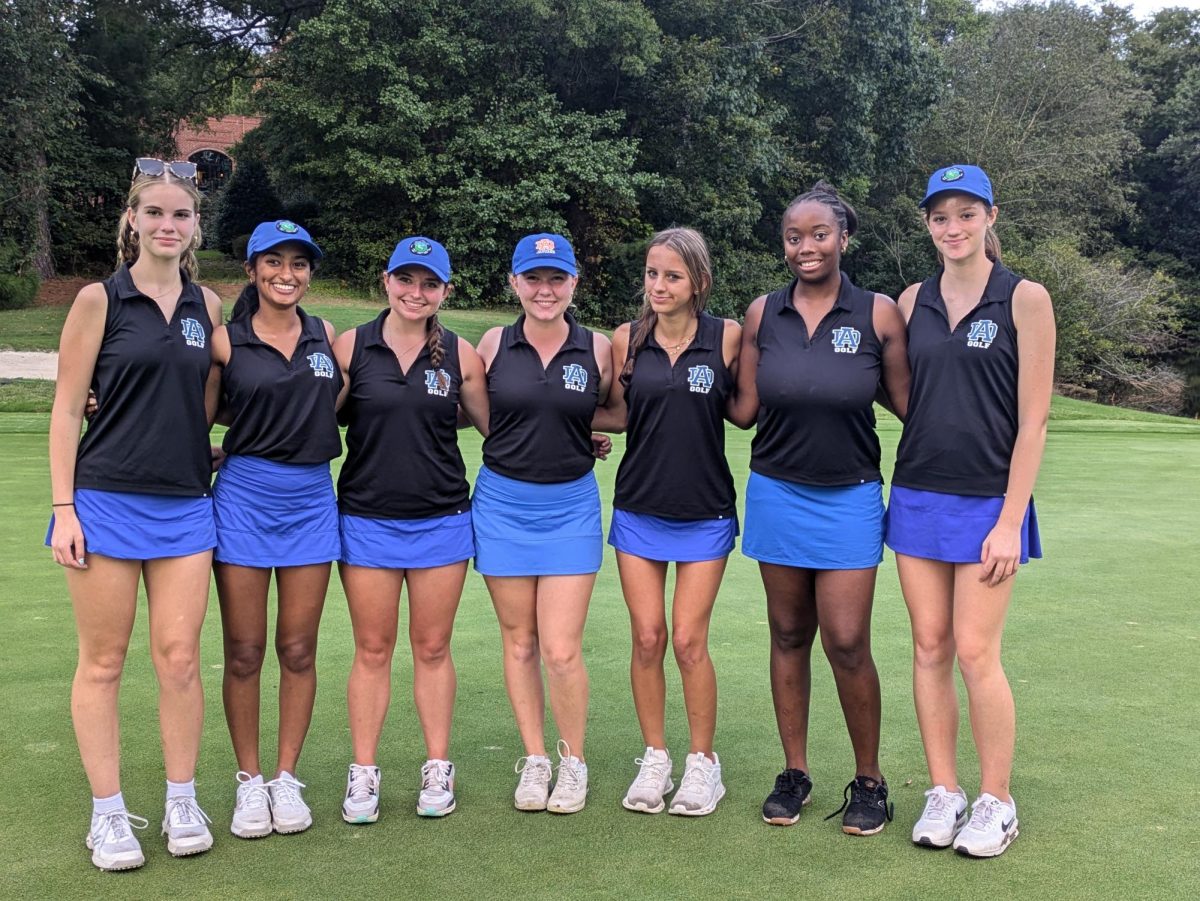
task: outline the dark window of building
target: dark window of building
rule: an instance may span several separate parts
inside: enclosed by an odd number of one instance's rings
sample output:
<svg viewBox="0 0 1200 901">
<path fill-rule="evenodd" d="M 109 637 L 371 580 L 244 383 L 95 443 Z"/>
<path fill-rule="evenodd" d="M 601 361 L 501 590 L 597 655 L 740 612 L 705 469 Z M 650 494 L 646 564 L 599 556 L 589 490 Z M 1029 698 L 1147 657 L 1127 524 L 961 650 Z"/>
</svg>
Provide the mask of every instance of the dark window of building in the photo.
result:
<svg viewBox="0 0 1200 901">
<path fill-rule="evenodd" d="M 188 158 L 197 165 L 197 184 L 201 191 L 206 195 L 211 197 L 221 188 L 232 173 L 233 167 L 232 160 L 225 154 L 208 148 L 194 152 Z"/>
</svg>

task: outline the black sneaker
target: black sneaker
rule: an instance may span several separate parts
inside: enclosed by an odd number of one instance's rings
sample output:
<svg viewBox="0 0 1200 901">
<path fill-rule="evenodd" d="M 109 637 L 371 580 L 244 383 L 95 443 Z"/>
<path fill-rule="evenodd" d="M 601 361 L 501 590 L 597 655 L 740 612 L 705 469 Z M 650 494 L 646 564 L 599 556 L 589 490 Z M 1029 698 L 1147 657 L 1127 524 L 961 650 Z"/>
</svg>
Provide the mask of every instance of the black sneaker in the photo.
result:
<svg viewBox="0 0 1200 901">
<path fill-rule="evenodd" d="M 863 836 L 874 835 L 882 830 L 886 822 L 893 818 L 894 805 L 888 803 L 888 788 L 885 780 L 878 781 L 864 776 L 858 776 L 845 787 L 843 805 L 824 819 L 827 820 L 844 811 L 842 830 L 847 834 Z"/>
<path fill-rule="evenodd" d="M 813 784 L 808 775 L 801 769 L 786 769 L 776 777 L 774 789 L 765 800 L 762 808 L 764 821 L 769 824 L 786 826 L 795 824 L 800 816 L 802 807 L 810 802 L 810 794 Z"/>
</svg>

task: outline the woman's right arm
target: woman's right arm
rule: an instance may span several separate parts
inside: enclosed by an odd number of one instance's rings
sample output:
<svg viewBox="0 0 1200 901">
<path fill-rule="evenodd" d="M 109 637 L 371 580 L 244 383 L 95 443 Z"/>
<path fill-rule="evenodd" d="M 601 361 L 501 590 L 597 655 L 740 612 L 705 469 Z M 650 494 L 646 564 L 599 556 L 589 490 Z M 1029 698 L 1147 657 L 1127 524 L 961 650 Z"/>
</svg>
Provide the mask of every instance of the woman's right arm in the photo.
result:
<svg viewBox="0 0 1200 901">
<path fill-rule="evenodd" d="M 726 418 L 739 428 L 748 429 L 756 422 L 759 404 L 756 382 L 759 353 L 757 342 L 757 334 L 766 300 L 765 296 L 759 296 L 747 310 L 741 334 L 741 347 L 738 355 L 735 391 L 727 401 Z"/>
<path fill-rule="evenodd" d="M 608 396 L 604 405 L 597 407 L 591 424 L 594 431 L 617 433 L 623 432 L 627 424 L 627 408 L 625 398 L 625 387 L 620 380 L 620 376 L 625 366 L 627 357 L 630 331 L 629 323 L 625 323 L 618 327 L 613 334 L 611 349 L 612 376 Z"/>
<path fill-rule="evenodd" d="M 84 409 L 104 334 L 107 309 L 107 295 L 102 284 L 94 283 L 81 290 L 67 315 L 60 340 L 58 370 L 49 431 L 49 450 L 52 500 L 55 523 L 51 539 L 51 545 L 56 563 L 75 569 L 86 569 L 86 543 L 73 505 L 76 462 Z"/>
</svg>

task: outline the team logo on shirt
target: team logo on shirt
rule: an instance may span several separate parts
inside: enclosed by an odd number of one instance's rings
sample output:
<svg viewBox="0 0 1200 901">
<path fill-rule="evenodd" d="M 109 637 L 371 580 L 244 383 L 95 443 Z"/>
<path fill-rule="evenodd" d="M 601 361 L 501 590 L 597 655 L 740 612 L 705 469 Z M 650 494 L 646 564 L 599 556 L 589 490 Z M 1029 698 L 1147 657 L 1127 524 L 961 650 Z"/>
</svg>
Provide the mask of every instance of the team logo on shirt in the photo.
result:
<svg viewBox="0 0 1200 901">
<path fill-rule="evenodd" d="M 855 354 L 859 348 L 861 339 L 860 331 L 851 327 L 839 327 L 832 330 L 832 343 L 835 353 L 844 353 Z"/>
<path fill-rule="evenodd" d="M 203 348 L 206 346 L 206 338 L 204 330 L 200 322 L 192 318 L 185 318 L 181 320 L 182 334 L 187 345 L 192 347 Z"/>
<path fill-rule="evenodd" d="M 435 370 L 429 369 L 425 370 L 425 383 L 427 390 L 427 394 L 447 398 L 451 381 L 449 374 L 444 369 L 440 369 Z"/>
<path fill-rule="evenodd" d="M 333 363 L 329 356 L 321 352 L 311 354 L 307 355 L 307 360 L 316 377 L 333 379 L 334 374 L 334 368 Z"/>
<path fill-rule="evenodd" d="M 987 319 L 971 322 L 966 346 L 977 348 L 988 349 L 998 333 L 998 326 L 992 321 Z"/>
<path fill-rule="evenodd" d="M 689 366 L 688 375 L 689 392 L 708 394 L 714 383 L 714 372 L 708 365 Z"/>
<path fill-rule="evenodd" d="M 564 385 L 567 390 L 582 392 L 586 390 L 588 379 L 588 374 L 584 367 L 577 363 L 572 363 L 563 365 L 563 375 Z"/>
</svg>

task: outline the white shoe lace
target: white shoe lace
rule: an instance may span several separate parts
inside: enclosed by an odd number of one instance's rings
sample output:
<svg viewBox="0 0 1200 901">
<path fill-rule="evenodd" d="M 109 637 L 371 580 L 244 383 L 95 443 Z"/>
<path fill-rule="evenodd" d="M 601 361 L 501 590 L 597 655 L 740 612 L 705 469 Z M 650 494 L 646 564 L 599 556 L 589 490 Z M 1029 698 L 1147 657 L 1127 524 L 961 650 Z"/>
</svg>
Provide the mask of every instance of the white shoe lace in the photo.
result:
<svg viewBox="0 0 1200 901">
<path fill-rule="evenodd" d="M 377 770 L 372 767 L 353 765 L 350 770 L 349 788 L 347 794 L 348 799 L 354 803 L 361 803 L 365 802 L 378 793 L 379 783 L 379 776 Z"/>
<path fill-rule="evenodd" d="M 558 766 L 558 781 L 556 785 L 556 791 L 560 787 L 568 791 L 580 790 L 583 786 L 583 769 L 581 761 L 571 755 L 569 744 L 564 739 L 559 739 L 557 745 L 557 752 L 560 758 L 560 762 Z"/>
<path fill-rule="evenodd" d="M 275 803 L 281 806 L 303 806 L 303 800 L 299 790 L 307 786 L 293 778 L 277 778 L 267 783 L 270 788 L 274 790 L 274 797 Z"/>
<path fill-rule="evenodd" d="M 685 794 L 692 791 L 702 790 L 707 786 L 709 779 L 703 763 L 698 762 L 686 768 L 680 784 L 680 793 Z"/>
<path fill-rule="evenodd" d="M 245 771 L 239 771 L 236 776 L 239 785 L 237 791 L 237 807 L 246 810 L 261 810 L 269 807 L 270 797 L 267 784 L 263 782 L 251 783 L 253 777 Z"/>
<path fill-rule="evenodd" d="M 194 797 L 186 796 L 167 798 L 166 807 L 166 822 L 173 826 L 184 827 L 200 825 L 213 822 L 198 805 Z"/>
<path fill-rule="evenodd" d="M 113 811 L 97 815 L 91 831 L 93 836 L 98 836 L 101 842 L 109 834 L 114 842 L 120 842 L 133 837 L 129 827 L 141 830 L 146 829 L 150 822 L 144 818 L 129 813 L 123 809 Z"/>
<path fill-rule="evenodd" d="M 635 788 L 650 788 L 657 789 L 663 784 L 670 762 L 668 758 L 646 757 L 635 758 L 635 762 L 640 767 L 638 775 L 635 780 Z"/>
<path fill-rule="evenodd" d="M 1002 802 L 993 797 L 981 797 L 972 804 L 972 814 L 968 828 L 974 831 L 987 831 L 1003 806 Z"/>
<path fill-rule="evenodd" d="M 539 783 L 549 782 L 551 775 L 551 767 L 549 759 L 544 756 L 525 756 L 518 759 L 514 767 L 514 771 L 520 774 L 519 788 L 531 787 Z"/>
<path fill-rule="evenodd" d="M 928 790 L 924 793 L 927 798 L 924 817 L 930 819 L 946 819 L 953 808 L 951 804 L 951 795 L 945 791 L 935 787 Z"/>
<path fill-rule="evenodd" d="M 422 767 L 422 790 L 436 789 L 442 791 L 448 791 L 451 765 L 448 761 L 440 760 L 428 760 Z"/>
</svg>

